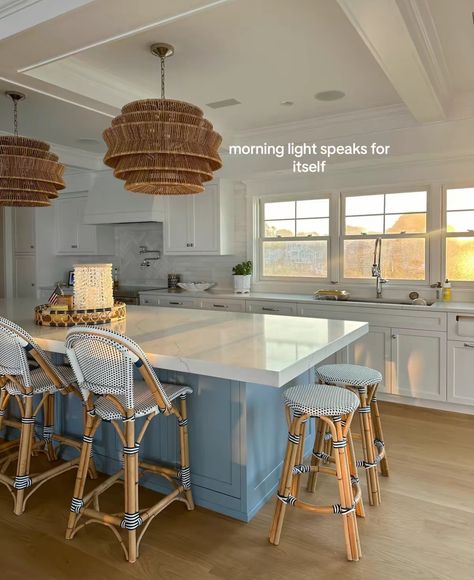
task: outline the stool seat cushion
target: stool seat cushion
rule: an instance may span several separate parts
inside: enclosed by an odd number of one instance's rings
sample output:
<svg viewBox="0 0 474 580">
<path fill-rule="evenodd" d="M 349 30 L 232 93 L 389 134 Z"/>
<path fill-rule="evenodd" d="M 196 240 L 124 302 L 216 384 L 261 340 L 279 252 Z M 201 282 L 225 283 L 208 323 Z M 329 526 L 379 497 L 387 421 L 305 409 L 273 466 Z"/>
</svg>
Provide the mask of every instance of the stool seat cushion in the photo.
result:
<svg viewBox="0 0 474 580">
<path fill-rule="evenodd" d="M 317 417 L 323 416 L 332 417 L 348 414 L 356 410 L 359 405 L 359 398 L 352 391 L 326 385 L 312 384 L 299 385 L 289 388 L 284 394 L 285 404 L 295 411 Z"/>
<path fill-rule="evenodd" d="M 134 405 L 135 417 L 141 417 L 159 411 L 156 401 L 146 383 L 142 380 L 134 379 Z M 121 410 L 116 407 L 112 401 L 100 395 L 95 402 L 95 411 L 98 416 L 105 420 L 123 420 L 123 416 Z M 181 395 L 186 395 L 192 393 L 192 389 L 186 385 L 180 385 L 164 383 L 160 382 L 171 402 Z M 125 396 L 121 395 L 113 395 L 124 408 L 126 404 Z"/>
<path fill-rule="evenodd" d="M 316 369 L 317 374 L 324 383 L 343 386 L 348 385 L 356 387 L 363 387 L 378 384 L 382 381 L 382 374 L 377 370 L 365 366 L 350 364 L 334 364 L 322 366 Z"/>
<path fill-rule="evenodd" d="M 57 389 L 45 372 L 40 366 L 30 371 L 30 375 L 32 388 L 34 394 L 38 394 L 48 392 L 53 393 L 57 391 Z M 65 381 L 65 384 L 72 384 L 76 381 L 72 368 L 68 366 L 60 365 L 56 365 L 55 369 Z M 23 394 L 21 390 L 14 382 L 10 381 L 5 384 L 6 391 L 11 395 L 18 395 Z M 22 382 L 20 377 L 18 377 L 19 382 Z"/>
</svg>

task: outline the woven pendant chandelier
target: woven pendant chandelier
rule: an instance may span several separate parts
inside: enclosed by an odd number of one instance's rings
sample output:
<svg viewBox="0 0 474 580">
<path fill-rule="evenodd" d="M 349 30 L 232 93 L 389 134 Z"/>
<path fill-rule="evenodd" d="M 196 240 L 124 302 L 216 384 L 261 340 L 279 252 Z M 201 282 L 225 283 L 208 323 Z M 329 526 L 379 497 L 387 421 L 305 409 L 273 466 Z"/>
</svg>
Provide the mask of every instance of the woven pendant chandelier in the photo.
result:
<svg viewBox="0 0 474 580">
<path fill-rule="evenodd" d="M 125 187 L 128 191 L 159 195 L 176 195 L 200 193 L 204 190 L 203 183 L 212 179 L 214 171 L 222 167 L 222 162 L 218 152 L 222 139 L 220 135 L 214 131 L 211 123 L 205 119 L 201 109 L 189 103 L 165 98 L 165 59 L 174 53 L 174 49 L 170 44 L 158 43 L 151 46 L 151 53 L 160 58 L 161 64 L 161 98 L 135 101 L 123 106 L 121 115 L 112 120 L 112 126 L 104 131 L 103 137 L 108 149 L 104 159 L 105 164 L 113 168 L 116 177 L 125 181 Z"/>
<path fill-rule="evenodd" d="M 65 187 L 63 178 L 64 166 L 58 162 L 58 156 L 50 152 L 50 146 L 45 142 L 18 136 L 18 102 L 26 97 L 22 93 L 7 91 L 6 95 L 13 100 L 14 114 L 14 135 L 0 136 L 0 206 L 19 206 L 38 207 L 50 205 L 50 199 L 57 198 L 59 190 Z"/>
</svg>

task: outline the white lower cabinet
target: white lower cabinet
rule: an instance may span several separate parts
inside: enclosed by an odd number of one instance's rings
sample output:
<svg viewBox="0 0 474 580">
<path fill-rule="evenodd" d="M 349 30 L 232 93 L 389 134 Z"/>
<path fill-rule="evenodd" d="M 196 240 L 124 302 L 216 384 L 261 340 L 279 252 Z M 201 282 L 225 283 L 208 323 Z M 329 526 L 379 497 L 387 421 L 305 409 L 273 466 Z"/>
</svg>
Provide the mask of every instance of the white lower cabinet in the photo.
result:
<svg viewBox="0 0 474 580">
<path fill-rule="evenodd" d="M 377 370 L 381 372 L 383 376 L 383 381 L 379 387 L 379 392 L 391 393 L 391 333 L 389 328 L 377 327 L 371 326 L 369 333 L 350 345 L 347 350 L 348 362 L 369 367 Z"/>
<path fill-rule="evenodd" d="M 446 333 L 392 328 L 392 382 L 391 393 L 423 399 L 446 401 Z"/>
<path fill-rule="evenodd" d="M 461 404 L 474 405 L 474 340 L 468 341 L 448 341 L 448 383 L 447 398 L 448 402 Z"/>
<path fill-rule="evenodd" d="M 275 301 L 274 302 L 266 301 L 246 300 L 246 311 L 252 313 L 282 315 L 297 315 L 297 306 L 295 303 Z"/>
</svg>

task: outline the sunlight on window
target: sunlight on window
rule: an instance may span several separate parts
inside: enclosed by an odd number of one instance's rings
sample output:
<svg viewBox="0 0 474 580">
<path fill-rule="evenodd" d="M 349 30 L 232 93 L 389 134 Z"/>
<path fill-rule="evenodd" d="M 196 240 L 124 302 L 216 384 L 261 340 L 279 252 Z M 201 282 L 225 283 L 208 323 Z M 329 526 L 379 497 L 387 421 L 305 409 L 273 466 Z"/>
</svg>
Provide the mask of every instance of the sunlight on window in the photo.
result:
<svg viewBox="0 0 474 580">
<path fill-rule="evenodd" d="M 291 277 L 304 277 L 327 278 L 328 246 L 327 241 L 312 240 L 307 242 L 295 241 L 281 241 L 269 242 L 265 241 L 263 244 L 263 276 Z"/>
<path fill-rule="evenodd" d="M 474 188 L 458 188 L 456 189 L 448 189 L 446 193 L 446 233 L 447 237 L 446 242 L 446 274 L 448 278 L 454 281 L 474 281 Z"/>
</svg>

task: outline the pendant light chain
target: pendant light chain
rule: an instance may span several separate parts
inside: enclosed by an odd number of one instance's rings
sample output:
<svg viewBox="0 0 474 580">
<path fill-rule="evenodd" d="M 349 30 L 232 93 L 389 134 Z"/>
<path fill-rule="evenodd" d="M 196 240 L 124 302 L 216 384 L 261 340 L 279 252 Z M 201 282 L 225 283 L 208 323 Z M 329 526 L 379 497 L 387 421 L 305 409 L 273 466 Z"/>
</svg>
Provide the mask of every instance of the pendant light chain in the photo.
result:
<svg viewBox="0 0 474 580">
<path fill-rule="evenodd" d="M 13 99 L 14 113 L 14 136 L 18 138 L 18 101 L 17 99 Z"/>
<path fill-rule="evenodd" d="M 165 99 L 165 56 L 161 56 L 160 58 L 161 64 L 161 99 Z"/>
</svg>

